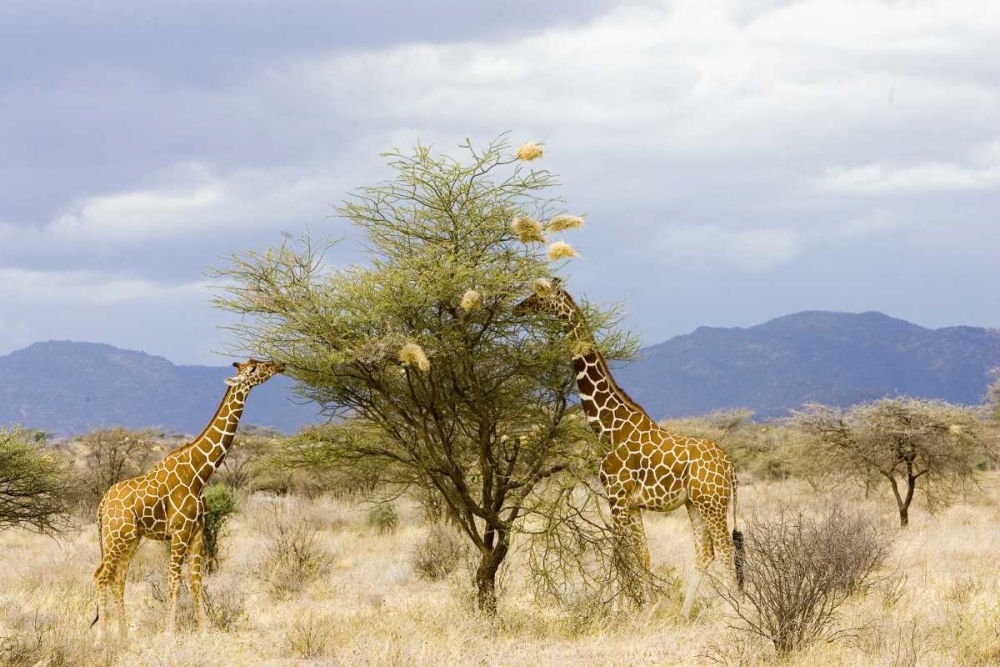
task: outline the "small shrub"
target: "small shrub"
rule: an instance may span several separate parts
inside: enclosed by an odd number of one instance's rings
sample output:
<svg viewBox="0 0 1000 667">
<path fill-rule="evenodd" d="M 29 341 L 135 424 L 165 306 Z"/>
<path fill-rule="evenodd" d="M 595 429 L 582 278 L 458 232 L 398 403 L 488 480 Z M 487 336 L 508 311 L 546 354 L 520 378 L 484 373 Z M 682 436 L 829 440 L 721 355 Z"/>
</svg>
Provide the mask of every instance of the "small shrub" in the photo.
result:
<svg viewBox="0 0 1000 667">
<path fill-rule="evenodd" d="M 226 486 L 220 484 L 216 484 L 208 487 L 204 494 L 205 511 L 203 539 L 204 543 L 203 552 L 207 572 L 213 572 L 218 569 L 219 555 L 219 541 L 229 520 L 238 510 L 238 504 L 232 491 Z"/>
<path fill-rule="evenodd" d="M 438 581 L 444 579 L 455 570 L 460 563 L 466 552 L 465 540 L 453 530 L 439 525 L 434 525 L 430 529 L 423 543 L 419 545 L 414 554 L 413 561 L 414 570 L 420 578 L 429 581 Z"/>
<path fill-rule="evenodd" d="M 304 659 L 311 659 L 324 656 L 329 650 L 332 634 L 329 619 L 311 614 L 303 614 L 296 619 L 286 633 L 286 642 L 291 650 L 300 657 Z"/>
<path fill-rule="evenodd" d="M 206 586 L 203 590 L 203 597 L 206 614 L 212 627 L 228 632 L 239 628 L 246 616 L 245 594 L 237 590 L 227 589 L 220 591 L 210 590 Z"/>
<path fill-rule="evenodd" d="M 291 522 L 276 516 L 274 521 L 266 524 L 264 530 L 266 539 L 264 556 L 258 567 L 258 574 L 266 584 L 269 595 L 276 600 L 284 599 L 301 590 L 307 585 L 328 571 L 332 559 L 323 547 L 317 529 L 308 524 L 298 521 Z"/>
<path fill-rule="evenodd" d="M 366 524 L 380 534 L 393 533 L 398 528 L 399 518 L 394 506 L 390 503 L 380 503 L 369 510 L 366 515 Z"/>
<path fill-rule="evenodd" d="M 886 533 L 866 517 L 833 506 L 817 518 L 782 509 L 773 518 L 765 520 L 753 517 L 746 532 L 745 585 L 743 594 L 731 587 L 720 587 L 723 596 L 742 623 L 743 630 L 770 640 L 779 654 L 785 654 L 819 638 L 833 639 L 838 634 L 832 630 L 838 609 L 850 596 L 867 593 L 882 581 L 877 575 L 889 552 L 890 541 Z"/>
</svg>

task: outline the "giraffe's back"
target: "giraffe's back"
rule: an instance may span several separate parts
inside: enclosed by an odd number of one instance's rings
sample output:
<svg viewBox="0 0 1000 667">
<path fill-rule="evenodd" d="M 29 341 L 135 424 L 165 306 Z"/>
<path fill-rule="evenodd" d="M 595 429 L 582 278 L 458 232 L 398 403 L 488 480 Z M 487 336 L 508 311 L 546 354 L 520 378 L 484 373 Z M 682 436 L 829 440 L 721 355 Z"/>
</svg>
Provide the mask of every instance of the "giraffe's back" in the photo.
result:
<svg viewBox="0 0 1000 667">
<path fill-rule="evenodd" d="M 733 466 L 724 452 L 714 441 L 677 435 L 659 427 L 644 434 L 644 442 L 625 441 L 611 450 L 602 462 L 601 480 L 612 504 L 623 503 L 627 506 L 667 512 L 679 508 L 689 500 L 699 505 L 720 503 L 723 508 L 728 505 Z"/>
</svg>

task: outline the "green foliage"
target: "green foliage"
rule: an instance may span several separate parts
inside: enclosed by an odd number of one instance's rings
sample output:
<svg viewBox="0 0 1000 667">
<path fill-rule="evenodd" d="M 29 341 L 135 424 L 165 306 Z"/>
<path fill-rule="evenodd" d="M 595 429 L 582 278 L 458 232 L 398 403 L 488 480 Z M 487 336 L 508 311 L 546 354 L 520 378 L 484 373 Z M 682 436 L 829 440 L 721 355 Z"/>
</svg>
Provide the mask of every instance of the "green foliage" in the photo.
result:
<svg viewBox="0 0 1000 667">
<path fill-rule="evenodd" d="M 203 500 L 205 505 L 204 528 L 203 538 L 204 542 L 203 552 L 207 571 L 212 572 L 217 570 L 219 561 L 219 541 L 224 533 L 226 525 L 232 516 L 238 512 L 238 504 L 233 493 L 227 486 L 220 484 L 212 484 L 204 491 Z"/>
<path fill-rule="evenodd" d="M 33 433 L 14 428 L 0 430 L 0 529 L 11 527 L 22 527 L 42 532 L 52 532 L 66 525 L 66 512 L 75 495 L 68 467 L 58 454 L 44 449 L 44 439 Z"/>
<path fill-rule="evenodd" d="M 394 505 L 390 503 L 379 503 L 366 512 L 366 525 L 380 534 L 394 533 L 398 527 L 399 518 Z"/>
<path fill-rule="evenodd" d="M 262 253 L 234 255 L 231 267 L 218 273 L 231 286 L 217 304 L 243 316 L 235 331 L 241 347 L 284 364 L 304 396 L 320 403 L 330 415 L 350 417 L 350 422 L 323 428 L 323 445 L 310 444 L 334 466 L 377 465 L 384 480 L 436 490 L 482 558 L 477 577 L 483 609 L 495 606 L 495 577 L 526 504 L 542 480 L 594 463 L 583 445 L 590 437 L 584 421 L 567 419 L 579 409 L 570 404 L 574 386 L 568 342 L 558 331 L 558 323 L 527 321 L 513 307 L 531 292 L 535 279 L 551 277 L 553 270 L 538 244 L 523 242 L 510 224 L 516 216 L 546 217 L 559 203 L 546 195 L 556 181 L 550 173 L 522 167 L 501 139 L 480 152 L 466 143 L 464 160 L 437 155 L 420 145 L 410 154 L 395 152 L 386 155 L 396 178 L 358 191 L 339 211 L 362 231 L 369 253 L 363 265 L 329 269 L 308 238 Z M 612 360 L 629 356 L 633 341 L 615 330 L 615 313 L 582 304 L 604 354 Z"/>
</svg>

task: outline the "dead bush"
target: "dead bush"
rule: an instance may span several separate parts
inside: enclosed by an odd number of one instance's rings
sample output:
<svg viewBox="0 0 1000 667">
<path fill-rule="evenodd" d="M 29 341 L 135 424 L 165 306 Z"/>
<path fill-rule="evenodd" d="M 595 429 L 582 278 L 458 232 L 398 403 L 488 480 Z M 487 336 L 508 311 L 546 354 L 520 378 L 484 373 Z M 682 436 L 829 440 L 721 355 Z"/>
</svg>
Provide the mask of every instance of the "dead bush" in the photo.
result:
<svg viewBox="0 0 1000 667">
<path fill-rule="evenodd" d="M 332 558 L 323 545 L 317 529 L 308 523 L 288 520 L 277 514 L 272 520 L 263 524 L 265 543 L 264 556 L 257 567 L 257 574 L 265 583 L 270 597 L 275 600 L 285 599 L 298 592 L 329 570 Z"/>
<path fill-rule="evenodd" d="M 328 651 L 331 643 L 332 635 L 331 623 L 330 619 L 308 613 L 297 618 L 287 630 L 286 639 L 289 649 L 301 658 L 308 660 L 324 656 Z"/>
<path fill-rule="evenodd" d="M 453 529 L 439 525 L 432 525 L 424 541 L 417 548 L 413 557 L 413 567 L 419 578 L 429 581 L 438 581 L 445 578 L 455 570 L 467 552 L 466 541 Z"/>
<path fill-rule="evenodd" d="M 228 632 L 239 629 L 246 617 L 246 595 L 239 590 L 228 588 L 218 590 L 205 587 L 203 591 L 204 605 L 206 613 L 212 627 Z"/>
<path fill-rule="evenodd" d="M 733 609 L 738 620 L 737 627 L 770 640 L 779 654 L 785 654 L 819 638 L 833 639 L 839 634 L 833 630 L 838 608 L 852 595 L 863 595 L 884 580 L 877 575 L 888 555 L 891 541 L 887 532 L 869 518 L 832 505 L 817 517 L 782 508 L 771 518 L 752 517 L 745 535 L 745 588 L 742 594 L 733 587 L 716 582 L 721 594 Z"/>
</svg>

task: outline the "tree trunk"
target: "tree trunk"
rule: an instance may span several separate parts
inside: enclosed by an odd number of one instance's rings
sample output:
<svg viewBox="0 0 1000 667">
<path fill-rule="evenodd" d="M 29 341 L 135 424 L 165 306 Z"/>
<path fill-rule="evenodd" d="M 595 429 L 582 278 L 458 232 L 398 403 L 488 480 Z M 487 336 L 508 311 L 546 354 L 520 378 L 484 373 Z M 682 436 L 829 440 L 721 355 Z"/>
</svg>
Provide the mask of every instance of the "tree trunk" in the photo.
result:
<svg viewBox="0 0 1000 667">
<path fill-rule="evenodd" d="M 883 472 L 882 474 L 886 477 L 891 487 L 897 502 L 901 528 L 907 528 L 908 524 L 908 510 L 914 494 L 916 478 L 911 475 L 907 475 L 907 492 L 905 497 L 900 493 L 896 479 L 889 474 Z"/>
<path fill-rule="evenodd" d="M 508 549 L 506 539 L 502 537 L 499 544 L 493 549 L 482 553 L 480 564 L 476 571 L 477 605 L 480 612 L 488 616 L 495 615 L 497 608 L 496 579 L 499 568 L 507 554 Z"/>
<path fill-rule="evenodd" d="M 907 491 L 906 495 L 899 504 L 899 510 L 901 527 L 905 529 L 908 525 L 908 510 L 913 498 L 915 489 L 916 478 L 910 474 L 907 478 Z"/>
</svg>

